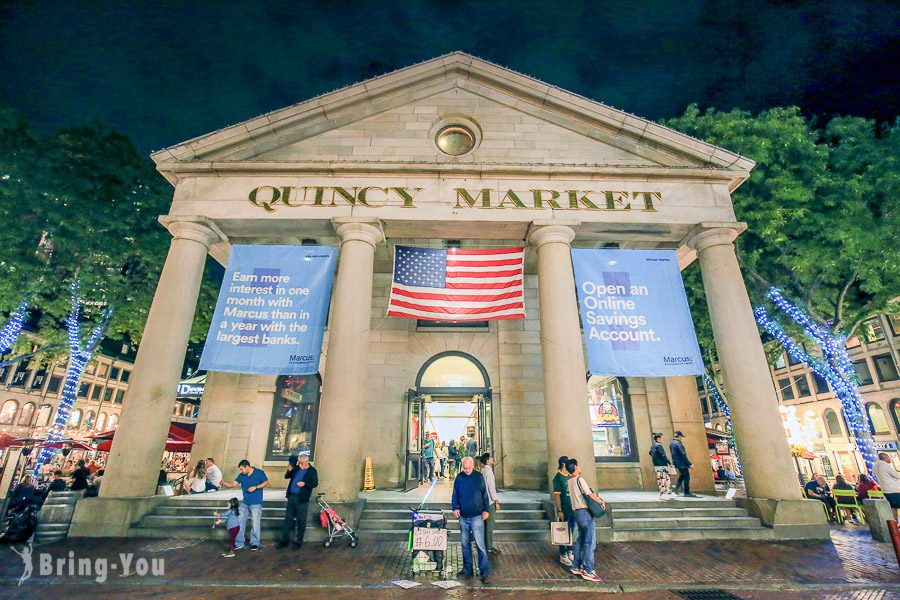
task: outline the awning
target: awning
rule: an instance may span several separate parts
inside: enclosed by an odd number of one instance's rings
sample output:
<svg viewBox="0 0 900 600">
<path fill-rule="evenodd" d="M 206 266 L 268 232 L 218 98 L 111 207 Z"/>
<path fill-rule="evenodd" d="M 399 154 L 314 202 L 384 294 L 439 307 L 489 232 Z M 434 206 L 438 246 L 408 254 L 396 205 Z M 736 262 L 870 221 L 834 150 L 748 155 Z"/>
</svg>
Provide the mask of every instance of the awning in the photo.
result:
<svg viewBox="0 0 900 600">
<path fill-rule="evenodd" d="M 178 452 L 190 452 L 192 448 L 192 441 L 187 441 L 167 439 L 165 447 L 165 451 Z M 106 452 L 110 452 L 112 444 L 112 439 L 106 439 L 96 446 L 95 450 Z"/>
<path fill-rule="evenodd" d="M 81 442 L 69 439 L 59 440 L 47 443 L 38 444 L 35 448 L 63 449 L 64 447 L 68 447 L 73 450 L 86 451 L 94 451 L 96 448 Z"/>
<path fill-rule="evenodd" d="M 21 446 L 22 442 L 17 441 L 17 439 L 12 436 L 8 434 L 0 434 L 0 449 L 7 448 L 11 446 Z"/>
<path fill-rule="evenodd" d="M 177 423 L 171 422 L 167 436 L 167 440 L 192 442 L 196 425 L 192 423 Z M 91 436 L 91 440 L 112 440 L 116 430 L 111 430 Z"/>
</svg>

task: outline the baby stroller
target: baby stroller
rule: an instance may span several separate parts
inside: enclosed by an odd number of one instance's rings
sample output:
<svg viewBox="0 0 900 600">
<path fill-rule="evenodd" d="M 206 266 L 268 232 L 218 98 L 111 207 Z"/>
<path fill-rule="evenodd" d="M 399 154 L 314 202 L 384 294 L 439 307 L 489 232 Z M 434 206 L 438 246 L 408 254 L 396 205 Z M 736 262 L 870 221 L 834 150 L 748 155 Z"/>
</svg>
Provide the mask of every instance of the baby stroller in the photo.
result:
<svg viewBox="0 0 900 600">
<path fill-rule="evenodd" d="M 414 557 L 413 568 L 413 573 L 424 571 L 443 571 L 445 551 L 441 550 L 434 550 L 414 549 L 414 530 L 418 528 L 447 530 L 447 520 L 442 510 L 430 511 L 410 508 L 412 521 L 408 541 L 408 550 L 412 552 Z"/>
<path fill-rule="evenodd" d="M 322 544 L 326 547 L 330 547 L 335 540 L 339 538 L 346 537 L 350 539 L 349 546 L 354 549 L 358 544 L 358 537 L 348 523 L 341 518 L 334 509 L 333 510 L 323 498 L 324 494 L 317 494 L 316 499 L 317 503 L 321 510 L 319 514 L 320 520 L 322 527 L 328 529 L 328 539 Z"/>
</svg>

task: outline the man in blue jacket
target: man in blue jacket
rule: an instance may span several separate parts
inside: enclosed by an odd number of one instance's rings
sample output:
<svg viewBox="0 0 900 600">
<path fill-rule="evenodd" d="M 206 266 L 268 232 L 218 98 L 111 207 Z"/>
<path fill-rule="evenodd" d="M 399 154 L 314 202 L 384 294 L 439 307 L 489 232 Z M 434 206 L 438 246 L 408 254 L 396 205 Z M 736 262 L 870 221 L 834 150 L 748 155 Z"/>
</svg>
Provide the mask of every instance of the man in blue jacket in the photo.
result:
<svg viewBox="0 0 900 600">
<path fill-rule="evenodd" d="M 675 492 L 683 491 L 685 497 L 700 497 L 690 492 L 690 471 L 692 464 L 687 457 L 686 450 L 682 441 L 685 436 L 681 431 L 674 431 L 674 438 L 670 443 L 670 453 L 673 465 L 679 470 L 679 477 L 675 486 Z"/>
<path fill-rule="evenodd" d="M 318 477 L 316 469 L 309 463 L 309 451 L 303 451 L 297 456 L 290 456 L 289 461 L 290 467 L 283 476 L 289 481 L 286 493 L 287 503 L 281 538 L 278 547 L 285 547 L 291 542 L 296 550 L 302 547 L 306 528 L 309 504 L 313 489 L 318 486 Z"/>
<path fill-rule="evenodd" d="M 451 502 L 454 515 L 459 519 L 461 535 L 463 568 L 456 574 L 461 577 L 472 577 L 474 573 L 471 543 L 475 542 L 478 553 L 478 565 L 481 582 L 487 585 L 490 568 L 485 540 L 485 522 L 489 517 L 489 499 L 483 476 L 474 470 L 474 458 L 467 456 L 462 459 L 462 472 L 455 478 Z"/>
</svg>

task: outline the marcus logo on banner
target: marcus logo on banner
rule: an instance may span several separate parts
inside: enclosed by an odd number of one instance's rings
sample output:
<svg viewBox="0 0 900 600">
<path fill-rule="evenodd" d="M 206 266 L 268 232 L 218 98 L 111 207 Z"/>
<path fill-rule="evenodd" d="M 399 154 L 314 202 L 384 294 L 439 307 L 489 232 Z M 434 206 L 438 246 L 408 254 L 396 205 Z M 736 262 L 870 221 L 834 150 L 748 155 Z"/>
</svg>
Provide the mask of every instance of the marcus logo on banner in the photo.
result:
<svg viewBox="0 0 900 600">
<path fill-rule="evenodd" d="M 651 377 L 698 375 L 705 373 L 675 252 L 662 250 L 573 249 L 572 255 L 579 305 L 587 350 L 589 371 L 596 375 Z"/>
</svg>

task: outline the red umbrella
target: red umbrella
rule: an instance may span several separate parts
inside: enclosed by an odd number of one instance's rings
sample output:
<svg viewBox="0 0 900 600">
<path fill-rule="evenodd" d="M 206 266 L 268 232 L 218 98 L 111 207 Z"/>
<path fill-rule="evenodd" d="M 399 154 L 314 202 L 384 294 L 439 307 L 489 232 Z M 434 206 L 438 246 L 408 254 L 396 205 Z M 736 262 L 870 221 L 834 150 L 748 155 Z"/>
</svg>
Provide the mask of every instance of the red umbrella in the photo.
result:
<svg viewBox="0 0 900 600">
<path fill-rule="evenodd" d="M 62 449 L 68 447 L 73 450 L 79 450 L 94 451 L 95 448 L 84 443 L 72 440 L 60 440 L 52 442 L 40 444 L 34 447 L 39 448 Z"/>
<path fill-rule="evenodd" d="M 0 437 L 0 448 L 7 448 L 11 446 L 18 446 L 23 445 L 19 442 L 13 437 L 7 434 L 2 434 Z"/>
</svg>

